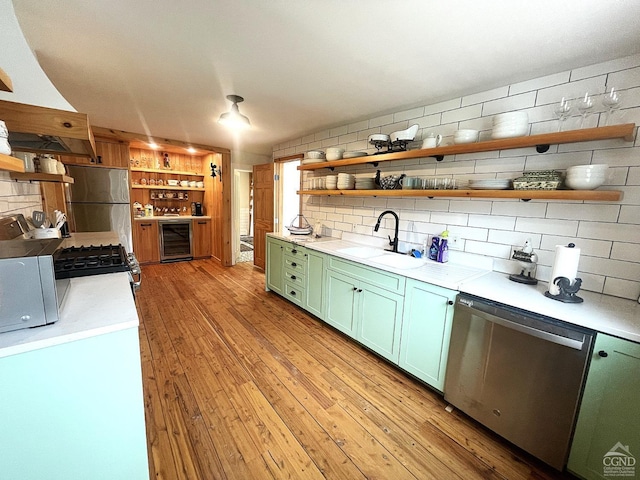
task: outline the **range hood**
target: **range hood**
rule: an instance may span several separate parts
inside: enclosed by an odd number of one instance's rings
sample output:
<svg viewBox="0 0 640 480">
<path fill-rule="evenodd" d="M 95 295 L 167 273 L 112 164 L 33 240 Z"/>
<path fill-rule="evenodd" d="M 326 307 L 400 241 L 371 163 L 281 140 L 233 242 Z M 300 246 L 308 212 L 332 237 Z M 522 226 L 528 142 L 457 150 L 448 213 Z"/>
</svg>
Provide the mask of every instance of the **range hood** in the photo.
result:
<svg viewBox="0 0 640 480">
<path fill-rule="evenodd" d="M 96 157 L 95 142 L 86 114 L 0 100 L 0 120 L 4 121 L 9 132 L 9 140 L 12 150 L 63 155 L 71 155 Z"/>
</svg>

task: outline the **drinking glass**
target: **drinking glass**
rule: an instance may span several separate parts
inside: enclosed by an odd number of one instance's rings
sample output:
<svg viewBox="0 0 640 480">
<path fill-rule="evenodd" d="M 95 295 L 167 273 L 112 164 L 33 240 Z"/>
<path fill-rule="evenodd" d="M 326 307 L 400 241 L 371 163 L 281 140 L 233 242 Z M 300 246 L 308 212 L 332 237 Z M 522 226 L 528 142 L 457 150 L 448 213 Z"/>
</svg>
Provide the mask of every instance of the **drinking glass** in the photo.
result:
<svg viewBox="0 0 640 480">
<path fill-rule="evenodd" d="M 621 99 L 619 94 L 617 90 L 612 86 L 610 90 L 602 99 L 602 104 L 607 110 L 607 115 L 605 125 L 609 125 L 612 118 L 613 112 L 620 107 L 621 103 Z"/>
<path fill-rule="evenodd" d="M 569 117 L 571 110 L 571 106 L 569 101 L 564 97 L 562 97 L 561 101 L 555 105 L 554 110 L 554 114 L 559 118 L 558 125 L 558 132 L 562 131 L 563 122 Z"/>
<path fill-rule="evenodd" d="M 594 107 L 594 103 L 592 98 L 587 91 L 584 96 L 578 100 L 577 108 L 581 115 L 580 127 L 578 128 L 583 128 L 586 119 L 591 113 Z"/>
</svg>

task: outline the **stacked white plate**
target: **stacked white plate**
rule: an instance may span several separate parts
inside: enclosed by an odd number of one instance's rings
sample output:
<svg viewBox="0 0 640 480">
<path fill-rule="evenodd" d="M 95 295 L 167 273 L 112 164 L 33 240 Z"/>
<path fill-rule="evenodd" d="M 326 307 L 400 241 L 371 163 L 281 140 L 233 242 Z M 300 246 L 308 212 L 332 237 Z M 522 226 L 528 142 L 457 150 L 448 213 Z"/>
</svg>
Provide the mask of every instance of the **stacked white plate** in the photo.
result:
<svg viewBox="0 0 640 480">
<path fill-rule="evenodd" d="M 316 163 L 325 162 L 327 157 L 323 151 L 316 150 L 312 150 L 305 153 L 304 159 L 301 162 L 303 165 Z"/>
<path fill-rule="evenodd" d="M 371 177 L 357 177 L 355 180 L 355 189 L 358 190 L 371 190 L 375 189 L 375 182 L 374 184 L 375 179 Z"/>
<path fill-rule="evenodd" d="M 493 121 L 492 138 L 495 139 L 516 137 L 528 134 L 529 124 L 527 112 L 519 111 L 515 112 L 511 112 L 499 114 L 493 117 Z"/>
<path fill-rule="evenodd" d="M 340 190 L 349 190 L 355 188 L 355 176 L 351 174 L 343 173 L 339 173 L 337 181 L 337 188 Z"/>
<path fill-rule="evenodd" d="M 329 175 L 325 177 L 325 188 L 328 190 L 333 190 L 337 189 L 337 175 Z"/>
<path fill-rule="evenodd" d="M 345 152 L 343 153 L 342 158 L 346 159 L 349 158 L 354 158 L 358 157 L 367 156 L 367 152 L 355 151 L 351 151 L 349 152 Z"/>
<path fill-rule="evenodd" d="M 468 185 L 470 189 L 479 189 L 500 190 L 509 189 L 511 186 L 511 179 L 488 179 L 486 180 L 470 180 Z"/>
</svg>

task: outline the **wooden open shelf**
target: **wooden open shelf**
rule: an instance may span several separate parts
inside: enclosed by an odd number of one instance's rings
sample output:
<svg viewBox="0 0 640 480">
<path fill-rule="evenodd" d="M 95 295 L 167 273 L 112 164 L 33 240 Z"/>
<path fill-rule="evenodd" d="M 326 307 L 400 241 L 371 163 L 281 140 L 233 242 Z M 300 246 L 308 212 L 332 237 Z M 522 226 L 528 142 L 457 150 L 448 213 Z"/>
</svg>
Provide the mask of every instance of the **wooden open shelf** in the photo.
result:
<svg viewBox="0 0 640 480">
<path fill-rule="evenodd" d="M 11 79 L 1 67 L 0 69 L 0 91 L 13 92 L 13 87 Z"/>
<path fill-rule="evenodd" d="M 13 180 L 20 181 L 33 181 L 46 182 L 69 183 L 74 183 L 74 179 L 66 175 L 57 174 L 35 173 L 16 173 L 12 172 L 10 176 Z"/>
<path fill-rule="evenodd" d="M 136 189 L 159 190 L 170 190 L 193 191 L 205 191 L 205 188 L 191 187 L 172 186 L 168 186 L 162 185 L 163 186 L 153 185 L 132 185 L 132 189 Z"/>
<path fill-rule="evenodd" d="M 131 167 L 129 171 L 136 172 L 155 173 L 170 174 L 204 177 L 205 175 L 201 173 L 186 171 L 173 170 L 163 169 L 156 169 L 135 167 Z"/>
<path fill-rule="evenodd" d="M 494 198 L 516 199 L 529 200 L 533 199 L 556 200 L 616 201 L 620 201 L 623 195 L 622 191 L 600 190 L 482 190 L 452 189 L 430 190 L 381 190 L 304 190 L 296 192 L 301 195 L 323 196 L 340 195 L 344 196 L 391 197 L 441 197 Z"/>
<path fill-rule="evenodd" d="M 450 155 L 531 147 L 536 147 L 540 153 L 546 151 L 550 145 L 613 139 L 623 139 L 627 141 L 634 141 L 635 123 L 625 124 L 542 134 L 464 144 L 450 145 L 427 149 L 421 149 L 375 155 L 315 163 L 298 166 L 298 170 L 313 170 L 327 168 L 343 167 L 371 163 L 376 166 L 378 162 L 397 161 L 416 158 L 435 157 L 440 161 L 445 155 Z"/>
<path fill-rule="evenodd" d="M 4 154 L 0 154 L 0 170 L 24 173 L 24 165 L 23 161 L 17 158 Z"/>
</svg>

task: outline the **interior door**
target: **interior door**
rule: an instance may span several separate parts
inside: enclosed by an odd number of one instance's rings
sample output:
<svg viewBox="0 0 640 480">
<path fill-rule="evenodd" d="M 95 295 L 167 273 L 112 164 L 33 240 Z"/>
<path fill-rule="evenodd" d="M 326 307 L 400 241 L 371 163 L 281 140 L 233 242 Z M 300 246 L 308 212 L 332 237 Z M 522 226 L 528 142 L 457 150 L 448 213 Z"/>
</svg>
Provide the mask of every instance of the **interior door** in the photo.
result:
<svg viewBox="0 0 640 480">
<path fill-rule="evenodd" d="M 254 265 L 264 270 L 266 262 L 266 234 L 272 232 L 274 228 L 274 163 L 258 165 L 253 166 L 254 210 L 253 226 L 254 234 Z"/>
</svg>

